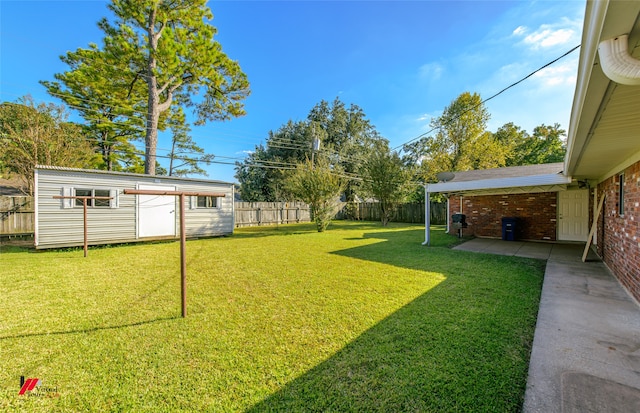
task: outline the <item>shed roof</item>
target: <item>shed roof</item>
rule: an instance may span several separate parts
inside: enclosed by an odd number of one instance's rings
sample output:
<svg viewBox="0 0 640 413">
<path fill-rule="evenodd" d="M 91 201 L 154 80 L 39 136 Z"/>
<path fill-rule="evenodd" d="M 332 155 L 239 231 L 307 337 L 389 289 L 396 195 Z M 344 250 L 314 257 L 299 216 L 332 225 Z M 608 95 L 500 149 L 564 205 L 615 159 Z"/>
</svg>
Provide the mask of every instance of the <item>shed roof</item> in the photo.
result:
<svg viewBox="0 0 640 413">
<path fill-rule="evenodd" d="M 96 174 L 111 175 L 115 177 L 119 176 L 148 178 L 152 177 L 158 179 L 176 181 L 201 182 L 204 183 L 214 183 L 219 184 L 232 185 L 232 183 L 223 181 L 198 178 L 179 177 L 158 175 L 153 176 L 145 174 L 132 173 L 115 171 L 95 170 L 84 169 L 45 165 L 36 165 L 35 169 L 75 172 Z"/>
</svg>

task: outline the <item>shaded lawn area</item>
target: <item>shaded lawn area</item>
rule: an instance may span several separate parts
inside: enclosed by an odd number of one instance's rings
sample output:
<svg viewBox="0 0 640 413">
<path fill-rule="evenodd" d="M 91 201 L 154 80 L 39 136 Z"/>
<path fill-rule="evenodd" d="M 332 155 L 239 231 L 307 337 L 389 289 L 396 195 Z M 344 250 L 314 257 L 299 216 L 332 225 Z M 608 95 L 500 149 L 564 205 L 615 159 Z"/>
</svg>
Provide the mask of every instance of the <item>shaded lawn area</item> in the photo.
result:
<svg viewBox="0 0 640 413">
<path fill-rule="evenodd" d="M 421 247 L 425 228 L 397 223 L 384 228 L 377 223 L 335 222 L 326 233 L 317 233 L 311 224 L 240 229 L 233 237 L 188 241 L 188 318 L 180 318 L 179 249 L 177 242 L 91 249 L 86 259 L 80 250 L 29 252 L 5 249 L 0 257 L 0 410 L 62 411 L 517 411 L 521 409 L 544 268 L 543 261 L 468 253 L 447 248 L 458 241 L 439 228 L 432 229 L 432 247 Z M 43 379 L 42 387 L 55 388 L 47 397 L 38 388 L 26 396 L 18 396 L 20 376 Z"/>
</svg>

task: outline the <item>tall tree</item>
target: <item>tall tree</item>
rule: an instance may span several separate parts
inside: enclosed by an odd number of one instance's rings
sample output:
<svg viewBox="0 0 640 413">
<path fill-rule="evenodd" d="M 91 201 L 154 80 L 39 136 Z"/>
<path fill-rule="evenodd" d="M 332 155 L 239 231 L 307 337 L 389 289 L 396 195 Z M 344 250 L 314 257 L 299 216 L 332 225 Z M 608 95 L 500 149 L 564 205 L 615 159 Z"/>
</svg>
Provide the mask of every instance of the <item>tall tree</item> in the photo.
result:
<svg viewBox="0 0 640 413">
<path fill-rule="evenodd" d="M 348 108 L 338 97 L 331 104 L 323 100 L 312 108 L 308 116 L 308 120 L 318 126 L 323 133 L 322 140 L 323 147 L 330 151 L 339 155 L 339 163 L 343 171 L 347 174 L 356 174 L 360 165 L 374 145 L 383 140 L 374 127 L 367 118 L 361 107 L 351 103 Z M 351 180 L 346 183 L 344 196 L 347 202 L 353 202 L 358 194 L 360 183 L 355 180 Z"/>
<path fill-rule="evenodd" d="M 3 102 L 0 106 L 0 162 L 5 168 L 21 177 L 27 186 L 25 192 L 32 195 L 34 184 L 34 168 L 36 164 L 72 167 L 90 167 L 94 159 L 94 153 L 91 146 L 82 133 L 82 128 L 78 125 L 68 122 L 68 114 L 63 106 L 42 103 L 37 104 L 29 97 L 23 97 L 16 103 Z"/>
<path fill-rule="evenodd" d="M 292 173 L 288 174 L 285 183 L 285 189 L 297 199 L 309 204 L 311 208 L 312 218 L 315 221 L 318 232 L 323 232 L 329 224 L 333 216 L 337 213 L 339 206 L 339 197 L 344 188 L 344 179 L 340 174 L 340 172 L 336 167 L 332 166 L 327 157 L 321 156 L 313 163 L 309 160 L 299 163 L 296 168 Z"/>
<path fill-rule="evenodd" d="M 405 165 L 402 159 L 397 152 L 391 152 L 387 143 L 376 146 L 368 156 L 360 170 L 364 190 L 376 199 L 380 213 L 382 225 L 386 227 L 397 208 L 401 203 L 405 202 L 409 195 L 412 188 L 410 181 L 410 171 Z"/>
<path fill-rule="evenodd" d="M 57 81 L 41 81 L 51 95 L 61 99 L 71 108 L 79 112 L 85 121 L 84 127 L 86 135 L 91 141 L 103 160 L 97 167 L 108 170 L 130 170 L 128 165 L 137 163 L 138 156 L 131 141 L 144 139 L 144 114 L 146 110 L 144 100 L 146 94 L 142 74 L 131 71 L 124 65 L 119 55 L 100 51 L 95 44 L 90 44 L 88 49 L 79 49 L 60 57 L 70 67 L 69 71 L 53 75 Z"/>
<path fill-rule="evenodd" d="M 525 141 L 530 138 L 527 132 L 511 122 L 510 122 L 500 127 L 493 135 L 493 138 L 502 146 L 505 154 L 505 166 L 514 166 L 523 164 L 523 157 L 524 155 L 521 149 Z"/>
<path fill-rule="evenodd" d="M 186 124 L 183 111 L 179 108 L 172 115 L 168 122 L 172 131 L 172 140 L 171 149 L 168 156 L 169 160 L 169 166 L 167 170 L 169 176 L 203 175 L 207 176 L 206 171 L 199 165 L 203 163 L 208 165 L 213 161 L 215 156 L 212 154 L 205 154 L 204 149 L 196 144 L 190 136 L 190 127 Z"/>
<path fill-rule="evenodd" d="M 435 180 L 437 172 L 450 171 L 461 171 L 504 166 L 505 162 L 506 150 L 486 129 L 490 115 L 479 94 L 475 93 L 464 92 L 445 108 L 442 115 L 432 120 L 431 125 L 434 131 L 434 135 L 423 138 L 404 147 L 408 162 L 420 163 L 420 179 L 426 182 Z"/>
<path fill-rule="evenodd" d="M 311 109 L 305 121 L 288 121 L 275 132 L 271 131 L 265 145 L 256 146 L 255 151 L 243 162 L 236 163 L 236 177 L 241 184 L 241 193 L 244 200 L 251 201 L 265 201 L 274 200 L 276 186 L 281 187 L 285 176 L 283 172 L 301 162 L 314 157 L 313 142 L 315 138 L 321 141 L 321 153 L 331 156 L 331 161 L 346 174 L 356 174 L 359 166 L 365 159 L 365 154 L 378 142 L 383 140 L 369 121 L 361 108 L 353 104 L 348 107 L 338 99 L 331 104 L 323 100 Z M 345 189 L 345 199 L 354 200 L 360 187 L 358 182 L 352 180 L 347 183 Z M 256 168 L 263 168 L 263 171 L 249 171 Z"/>
<path fill-rule="evenodd" d="M 322 136 L 320 128 L 308 122 L 297 122 L 289 121 L 276 131 L 270 131 L 266 145 L 257 145 L 252 153 L 251 152 L 243 162 L 236 162 L 236 177 L 241 184 L 240 193 L 244 201 L 276 201 L 276 187 L 283 187 L 285 177 L 284 171 L 294 168 L 299 163 L 312 158 L 312 142 L 314 136 Z"/>
<path fill-rule="evenodd" d="M 566 150 L 566 144 L 564 139 L 566 133 L 558 123 L 550 126 L 543 124 L 534 128 L 532 136 L 525 139 L 515 148 L 520 157 L 519 162 L 520 165 L 551 163 L 556 162 L 562 162 L 564 158 Z"/>
<path fill-rule="evenodd" d="M 163 118 L 172 107 L 193 107 L 197 125 L 208 121 L 225 120 L 244 114 L 243 100 L 249 95 L 249 82 L 237 62 L 230 59 L 222 50 L 221 45 L 213 38 L 217 30 L 209 23 L 213 17 L 206 0 L 113 0 L 109 7 L 115 16 L 115 21 L 101 20 L 98 24 L 105 34 L 102 50 L 94 47 L 94 52 L 102 56 L 95 61 L 112 61 L 112 57 L 118 57 L 117 71 L 123 84 L 128 84 L 123 79 L 135 81 L 133 90 L 138 91 L 138 82 L 142 82 L 145 90 L 143 101 L 136 101 L 134 107 L 144 107 L 145 119 L 145 173 L 155 175 L 158 130 Z M 94 79 L 85 79 L 90 84 Z"/>
</svg>

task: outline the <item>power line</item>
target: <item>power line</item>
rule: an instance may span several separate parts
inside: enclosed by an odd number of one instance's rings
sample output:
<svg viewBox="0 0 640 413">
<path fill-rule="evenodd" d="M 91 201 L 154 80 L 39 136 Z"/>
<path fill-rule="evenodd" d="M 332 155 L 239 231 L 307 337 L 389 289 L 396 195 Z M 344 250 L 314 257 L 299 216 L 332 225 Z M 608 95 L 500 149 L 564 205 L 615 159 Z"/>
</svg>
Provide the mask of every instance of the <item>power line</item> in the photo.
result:
<svg viewBox="0 0 640 413">
<path fill-rule="evenodd" d="M 508 86 L 476 105 L 464 111 L 457 116 L 451 119 L 444 124 L 447 125 L 479 107 L 490 100 L 498 96 L 509 89 L 515 86 L 565 57 L 578 49 L 581 45 L 577 45 L 560 56 L 549 62 L 517 81 Z M 396 150 L 429 134 L 442 127 L 443 125 L 435 127 L 428 131 L 402 144 L 391 149 Z"/>
</svg>

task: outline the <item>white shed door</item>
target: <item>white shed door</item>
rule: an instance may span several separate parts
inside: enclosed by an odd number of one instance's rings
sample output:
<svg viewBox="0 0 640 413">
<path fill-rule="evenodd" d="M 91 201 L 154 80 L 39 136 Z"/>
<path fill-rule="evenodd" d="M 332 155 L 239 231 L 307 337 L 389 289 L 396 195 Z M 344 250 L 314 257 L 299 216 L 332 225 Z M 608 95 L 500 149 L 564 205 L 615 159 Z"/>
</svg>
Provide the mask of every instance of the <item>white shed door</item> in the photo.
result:
<svg viewBox="0 0 640 413">
<path fill-rule="evenodd" d="M 144 237 L 175 236 L 176 232 L 176 196 L 138 195 L 138 201 L 137 209 L 138 213 L 138 237 Z M 137 189 L 146 190 L 161 190 L 176 191 L 175 186 L 143 185 L 139 185 Z"/>
<path fill-rule="evenodd" d="M 586 241 L 588 236 L 588 214 L 589 210 L 588 195 L 588 190 L 568 190 L 559 192 L 558 239 L 566 241 Z"/>
</svg>

